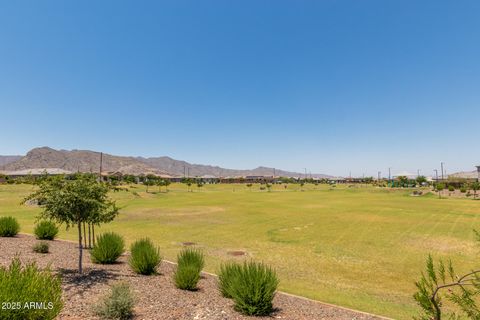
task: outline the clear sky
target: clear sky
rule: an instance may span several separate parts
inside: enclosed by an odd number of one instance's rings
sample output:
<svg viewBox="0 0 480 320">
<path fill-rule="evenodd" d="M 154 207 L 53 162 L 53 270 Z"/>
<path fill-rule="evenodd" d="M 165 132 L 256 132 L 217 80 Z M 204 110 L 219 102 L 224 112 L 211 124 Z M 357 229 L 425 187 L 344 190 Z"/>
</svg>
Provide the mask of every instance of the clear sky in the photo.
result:
<svg viewBox="0 0 480 320">
<path fill-rule="evenodd" d="M 5 1 L 0 1 L 0 154 L 24 154 L 33 147 L 44 146 L 66 149 L 88 149 L 121 155 L 157 156 L 165 155 L 195 163 L 213 164 L 231 168 L 251 168 L 261 165 L 291 170 L 342 175 L 376 175 L 379 170 L 385 175 L 392 166 L 392 172 L 421 170 L 427 176 L 444 161 L 448 172 L 472 169 L 480 160 L 480 1 L 334 0 L 145 1 Z"/>
</svg>

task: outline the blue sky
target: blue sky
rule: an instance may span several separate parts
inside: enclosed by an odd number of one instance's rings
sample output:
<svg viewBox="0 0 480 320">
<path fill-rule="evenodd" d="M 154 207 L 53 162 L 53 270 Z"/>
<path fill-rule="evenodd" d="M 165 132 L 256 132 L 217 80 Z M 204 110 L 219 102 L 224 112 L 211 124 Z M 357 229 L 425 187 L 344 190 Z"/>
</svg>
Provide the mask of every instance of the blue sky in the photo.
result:
<svg viewBox="0 0 480 320">
<path fill-rule="evenodd" d="M 473 169 L 473 165 L 480 163 L 480 18 L 480 1 L 419 1 L 395 0 L 241 1 L 0 1 L 0 116 L 2 120 L 0 154 L 23 154 L 33 147 L 44 146 L 67 149 L 90 149 L 119 155 L 168 156 L 196 163 L 213 164 L 231 168 L 251 168 L 262 165 L 292 170 L 345 175 L 376 175 L 378 171 L 421 171 L 428 176 L 444 160 L 448 172 Z"/>
</svg>

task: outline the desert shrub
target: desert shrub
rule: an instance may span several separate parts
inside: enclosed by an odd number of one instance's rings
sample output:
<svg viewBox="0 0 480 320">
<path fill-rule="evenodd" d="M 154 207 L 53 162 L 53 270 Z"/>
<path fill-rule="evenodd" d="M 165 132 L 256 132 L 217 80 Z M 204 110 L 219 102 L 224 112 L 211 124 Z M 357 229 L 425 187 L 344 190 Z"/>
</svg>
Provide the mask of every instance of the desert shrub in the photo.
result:
<svg viewBox="0 0 480 320">
<path fill-rule="evenodd" d="M 44 240 L 53 240 L 56 236 L 58 233 L 58 228 L 54 222 L 48 220 L 44 220 L 39 223 L 35 226 L 34 233 L 36 235 L 37 239 Z"/>
<path fill-rule="evenodd" d="M 155 247 L 151 240 L 147 238 L 139 240 L 132 244 L 131 249 L 131 255 L 129 261 L 129 263 L 134 272 L 145 275 L 149 275 L 155 273 L 157 268 L 161 261 L 160 250 L 156 247 Z"/>
<path fill-rule="evenodd" d="M 218 276 L 219 282 L 219 288 L 222 295 L 227 298 L 232 298 L 231 289 L 232 291 L 232 285 L 234 281 L 238 275 L 241 271 L 241 265 L 234 263 L 223 264 L 220 268 L 220 271 Z"/>
<path fill-rule="evenodd" d="M 133 316 L 134 301 L 134 297 L 129 285 L 126 283 L 119 283 L 113 285 L 110 293 L 103 298 L 101 302 L 94 306 L 94 312 L 103 319 L 129 319 Z"/>
<path fill-rule="evenodd" d="M 455 191 L 455 187 L 451 185 L 449 186 L 448 187 L 449 192 L 451 192 Z"/>
<path fill-rule="evenodd" d="M 33 251 L 37 253 L 48 253 L 49 251 L 49 245 L 48 243 L 44 241 L 41 241 L 37 243 L 33 246 Z"/>
<path fill-rule="evenodd" d="M 22 267 L 20 260 L 17 256 L 12 261 L 9 267 L 0 267 L 0 299 L 4 304 L 5 308 L 1 309 L 0 316 L 1 319 L 21 320 L 26 319 L 55 319 L 61 310 L 63 306 L 61 298 L 62 292 L 60 278 L 54 275 L 48 268 L 45 270 L 40 270 L 34 262 Z"/>
<path fill-rule="evenodd" d="M 460 189 L 461 194 L 462 193 L 466 193 L 467 192 L 467 188 L 462 186 Z"/>
<path fill-rule="evenodd" d="M 7 216 L 9 217 L 1 217 L 0 220 L 0 236 L 3 237 L 12 237 L 18 234 L 20 227 L 16 219 L 13 217 Z"/>
<path fill-rule="evenodd" d="M 91 258 L 93 263 L 108 264 L 112 264 L 122 255 L 125 250 L 125 244 L 123 238 L 119 235 L 115 233 L 111 232 L 102 234 L 97 237 L 95 244 L 90 252 Z"/>
<path fill-rule="evenodd" d="M 234 301 L 236 310 L 244 314 L 258 316 L 267 315 L 271 313 L 273 309 L 272 302 L 279 282 L 274 270 L 267 266 L 261 263 L 251 262 L 246 262 L 240 267 L 240 271 L 233 279 L 229 291 Z"/>
<path fill-rule="evenodd" d="M 175 285 L 176 283 L 177 288 L 185 290 L 195 290 L 198 282 L 200 278 L 200 273 L 204 266 L 204 258 L 203 254 L 199 251 L 194 249 L 186 249 L 179 253 L 177 260 L 178 264 L 177 269 L 174 275 Z"/>
</svg>

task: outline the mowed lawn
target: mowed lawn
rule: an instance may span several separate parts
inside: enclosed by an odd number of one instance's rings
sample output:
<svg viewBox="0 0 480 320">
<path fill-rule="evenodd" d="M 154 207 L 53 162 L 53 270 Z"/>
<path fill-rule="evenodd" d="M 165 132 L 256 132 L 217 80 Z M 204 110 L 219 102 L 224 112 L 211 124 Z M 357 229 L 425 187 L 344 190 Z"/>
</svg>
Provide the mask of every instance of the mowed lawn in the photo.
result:
<svg viewBox="0 0 480 320">
<path fill-rule="evenodd" d="M 255 184 L 250 191 L 245 185 L 207 185 L 200 189 L 194 186 L 192 192 L 187 192 L 185 185 L 172 184 L 168 193 L 158 191 L 157 187 L 151 189 L 152 193 L 145 193 L 145 187 L 140 185 L 125 191 L 111 193 L 122 209 L 116 221 L 102 228 L 120 233 L 130 242 L 141 237 L 151 237 L 161 248 L 164 258 L 174 260 L 183 242 L 194 242 L 206 252 L 206 271 L 216 272 L 220 263 L 230 259 L 243 260 L 229 255 L 229 251 L 246 251 L 249 257 L 275 266 L 281 280 L 280 289 L 287 292 L 339 305 L 400 319 L 410 319 L 418 310 L 412 298 L 415 288 L 414 283 L 423 269 L 426 257 L 430 252 L 436 257 L 451 258 L 459 271 L 467 271 L 477 264 L 480 253 L 472 229 L 480 227 L 480 201 L 460 199 L 438 199 L 434 196 L 413 197 L 405 190 L 384 190 L 371 187 L 349 188 L 343 185 L 332 190 L 326 186 L 306 186 L 304 191 L 300 191 L 298 186 L 275 186 L 272 192 L 262 191 Z M 0 216 L 9 215 L 17 217 L 22 227 L 22 232 L 31 233 L 38 208 L 20 205 L 21 199 L 33 189 L 31 185 L 0 185 Z M 76 240 L 75 230 L 65 231 L 62 227 L 61 238 Z"/>
</svg>

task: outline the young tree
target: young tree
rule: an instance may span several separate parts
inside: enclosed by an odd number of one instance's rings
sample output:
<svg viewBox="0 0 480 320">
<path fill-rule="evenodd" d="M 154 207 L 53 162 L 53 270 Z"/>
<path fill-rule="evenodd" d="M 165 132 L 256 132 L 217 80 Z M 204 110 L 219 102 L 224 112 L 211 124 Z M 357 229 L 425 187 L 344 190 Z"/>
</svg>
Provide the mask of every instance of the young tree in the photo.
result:
<svg viewBox="0 0 480 320">
<path fill-rule="evenodd" d="M 444 263 L 441 259 L 436 266 L 430 254 L 427 260 L 426 271 L 422 273 L 420 280 L 415 283 L 418 290 L 414 295 L 414 298 L 422 309 L 419 320 L 461 319 L 480 319 L 480 303 L 479 299 L 480 289 L 480 269 L 470 271 L 460 275 L 456 275 L 451 261 Z M 450 301 L 456 307 L 444 315 L 443 304 L 443 299 Z M 478 240 L 478 231 L 477 235 Z"/>
<path fill-rule="evenodd" d="M 87 223 L 98 224 L 111 221 L 118 215 L 118 209 L 115 204 L 108 196 L 109 189 L 107 185 L 101 182 L 96 181 L 95 177 L 90 175 L 79 175 L 73 180 L 67 180 L 60 177 L 53 177 L 44 181 L 39 185 L 39 189 L 24 199 L 24 202 L 31 200 L 36 200 L 43 209 L 38 218 L 54 220 L 60 223 L 65 223 L 67 228 L 77 225 L 79 250 L 79 259 L 78 264 L 80 273 L 82 273 L 83 246 L 82 241 L 82 224 Z"/>
<path fill-rule="evenodd" d="M 266 187 L 269 193 L 270 191 L 271 193 L 272 184 L 268 183 L 266 183 Z"/>
<path fill-rule="evenodd" d="M 471 184 L 471 188 L 474 192 L 474 199 L 476 199 L 478 189 L 479 191 L 480 189 L 480 184 L 479 182 L 475 182 Z"/>
<path fill-rule="evenodd" d="M 154 186 L 155 185 L 155 181 L 151 179 L 146 178 L 148 179 L 146 180 L 145 180 L 143 184 L 146 186 L 146 190 L 147 194 L 149 192 L 149 188 L 150 186 Z"/>
<path fill-rule="evenodd" d="M 408 186 L 408 177 L 404 176 L 398 176 L 397 178 L 399 182 L 399 185 L 402 187 Z"/>
<path fill-rule="evenodd" d="M 435 187 L 435 188 L 438 193 L 439 199 L 441 198 L 441 190 L 442 192 L 445 188 L 445 184 L 443 183 L 438 183 Z"/>
<path fill-rule="evenodd" d="M 168 192 L 168 187 L 171 183 L 172 182 L 168 179 L 164 179 L 164 184 L 166 192 Z"/>
<path fill-rule="evenodd" d="M 427 178 L 424 176 L 418 176 L 416 179 L 416 183 L 420 186 L 421 186 L 426 183 L 427 183 Z"/>
<path fill-rule="evenodd" d="M 164 186 L 165 186 L 165 180 L 163 179 L 158 179 L 156 182 L 156 183 L 159 188 L 159 192 L 161 192 L 161 187 Z"/>
</svg>

